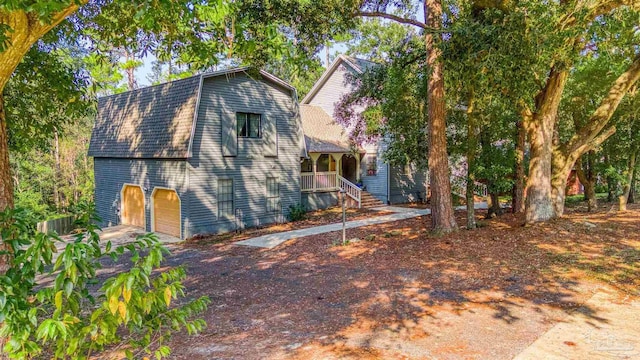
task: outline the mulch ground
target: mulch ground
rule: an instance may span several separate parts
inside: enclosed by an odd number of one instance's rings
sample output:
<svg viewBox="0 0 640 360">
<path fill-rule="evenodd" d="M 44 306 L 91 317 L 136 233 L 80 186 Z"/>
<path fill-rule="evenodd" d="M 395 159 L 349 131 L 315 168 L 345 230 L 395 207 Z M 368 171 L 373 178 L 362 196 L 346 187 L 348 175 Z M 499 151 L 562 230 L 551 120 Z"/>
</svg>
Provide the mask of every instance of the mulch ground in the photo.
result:
<svg viewBox="0 0 640 360">
<path fill-rule="evenodd" d="M 176 335 L 172 341 L 173 358 L 180 359 L 427 359 L 511 359 L 569 313 L 576 310 L 599 288 L 606 287 L 619 291 L 621 301 L 640 296 L 640 206 L 634 205 L 626 213 L 610 212 L 608 207 L 592 214 L 571 209 L 564 218 L 524 228 L 522 217 L 509 214 L 481 222 L 482 228 L 436 237 L 427 232 L 430 216 L 349 230 L 348 237 L 364 239 L 368 234 L 376 237 L 371 241 L 362 240 L 345 246 L 331 245 L 341 234 L 332 233 L 291 240 L 274 249 L 266 250 L 233 245 L 230 241 L 188 243 L 174 248 L 167 265 L 186 265 L 188 269 L 187 296 L 208 295 L 212 301 L 204 316 L 209 327 L 197 336 Z M 597 310 L 583 307 L 580 311 L 591 317 L 595 326 L 603 322 Z M 465 212 L 457 214 L 458 224 L 464 224 Z"/>
<path fill-rule="evenodd" d="M 249 228 L 237 233 L 235 232 L 213 235 L 198 236 L 187 240 L 189 244 L 200 245 L 207 245 L 224 242 L 233 242 L 256 237 L 269 234 L 294 230 L 336 223 L 342 221 L 342 207 L 334 207 L 323 210 L 312 211 L 305 214 L 305 219 L 299 221 L 268 225 L 264 227 L 256 228 Z M 380 211 L 364 208 L 360 209 L 348 208 L 346 214 L 348 221 L 364 219 L 370 217 L 390 214 L 393 212 L 385 211 Z"/>
</svg>

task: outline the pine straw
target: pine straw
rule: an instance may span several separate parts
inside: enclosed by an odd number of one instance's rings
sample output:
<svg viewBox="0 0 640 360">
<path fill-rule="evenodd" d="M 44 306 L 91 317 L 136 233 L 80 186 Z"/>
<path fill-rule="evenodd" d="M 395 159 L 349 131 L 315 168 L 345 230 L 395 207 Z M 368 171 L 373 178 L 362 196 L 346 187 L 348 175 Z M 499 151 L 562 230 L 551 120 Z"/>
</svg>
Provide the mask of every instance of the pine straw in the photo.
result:
<svg viewBox="0 0 640 360">
<path fill-rule="evenodd" d="M 596 324 L 603 322 L 596 309 L 586 308 L 583 304 L 598 288 L 605 287 L 619 292 L 621 301 L 638 298 L 640 283 L 640 206 L 634 205 L 625 213 L 601 211 L 596 213 L 572 212 L 555 221 L 523 227 L 523 217 L 507 214 L 484 222 L 484 227 L 437 237 L 428 232 L 429 216 L 349 230 L 348 237 L 363 239 L 368 235 L 375 235 L 372 241 L 361 240 L 346 246 L 331 245 L 341 236 L 339 232 L 291 240 L 270 251 L 238 246 L 228 241 L 178 248 L 170 260 L 172 265 L 187 264 L 189 276 L 187 287 L 189 296 L 209 295 L 213 301 L 205 317 L 210 326 L 198 338 L 176 337 L 173 346 L 176 359 L 234 358 L 297 358 L 304 359 L 345 358 L 511 358 L 567 314 L 578 309 Z M 456 215 L 460 224 L 464 223 L 465 213 L 461 212 Z"/>
</svg>

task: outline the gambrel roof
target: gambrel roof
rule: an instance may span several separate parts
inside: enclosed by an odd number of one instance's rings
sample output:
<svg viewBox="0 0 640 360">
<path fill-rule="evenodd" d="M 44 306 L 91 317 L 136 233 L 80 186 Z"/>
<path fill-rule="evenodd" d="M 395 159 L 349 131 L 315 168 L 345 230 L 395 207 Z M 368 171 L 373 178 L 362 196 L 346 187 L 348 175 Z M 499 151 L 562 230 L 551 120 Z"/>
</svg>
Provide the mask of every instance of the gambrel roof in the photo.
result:
<svg viewBox="0 0 640 360">
<path fill-rule="evenodd" d="M 232 76 L 237 73 L 249 73 L 249 68 L 243 67 L 202 74 L 183 79 L 100 98 L 98 102 L 98 112 L 94 126 L 89 149 L 89 156 L 96 157 L 131 158 L 189 158 L 191 154 L 191 145 L 197 117 L 199 98 L 203 79 L 218 76 Z M 294 88 L 282 80 L 260 69 L 259 73 L 261 77 L 295 92 Z"/>
</svg>

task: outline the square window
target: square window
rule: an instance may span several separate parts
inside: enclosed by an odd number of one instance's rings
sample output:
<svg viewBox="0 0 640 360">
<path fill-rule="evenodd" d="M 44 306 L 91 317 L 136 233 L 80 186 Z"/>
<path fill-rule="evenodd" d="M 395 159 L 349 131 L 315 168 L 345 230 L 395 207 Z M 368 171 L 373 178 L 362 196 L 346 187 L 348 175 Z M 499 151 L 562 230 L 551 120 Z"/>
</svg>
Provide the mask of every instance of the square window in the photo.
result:
<svg viewBox="0 0 640 360">
<path fill-rule="evenodd" d="M 237 125 L 237 137 L 260 138 L 261 114 L 241 113 L 236 113 Z"/>
</svg>

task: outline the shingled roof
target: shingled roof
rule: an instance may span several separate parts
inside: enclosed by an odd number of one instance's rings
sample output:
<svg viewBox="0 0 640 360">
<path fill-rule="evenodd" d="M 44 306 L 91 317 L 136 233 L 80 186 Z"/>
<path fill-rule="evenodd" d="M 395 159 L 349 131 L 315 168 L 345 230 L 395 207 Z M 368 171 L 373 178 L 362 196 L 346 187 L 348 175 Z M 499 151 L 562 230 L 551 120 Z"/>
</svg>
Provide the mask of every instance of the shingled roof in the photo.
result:
<svg viewBox="0 0 640 360">
<path fill-rule="evenodd" d="M 184 79 L 101 98 L 98 103 L 98 112 L 89 147 L 89 156 L 100 157 L 139 158 L 188 158 L 189 145 L 198 96 L 201 76 L 195 76 Z"/>
<path fill-rule="evenodd" d="M 218 71 L 139 89 L 102 98 L 98 102 L 98 112 L 89 147 L 89 156 L 98 157 L 131 158 L 188 158 L 190 154 L 190 143 L 196 117 L 201 80 L 206 78 L 250 71 L 246 67 Z M 280 79 L 260 69 L 259 73 L 262 78 L 278 84 L 294 91 L 293 87 Z"/>
<path fill-rule="evenodd" d="M 309 105 L 301 105 L 300 108 L 303 128 L 305 136 L 305 141 L 308 152 L 323 153 L 343 153 L 350 152 L 350 144 L 348 136 L 343 127 L 335 122 L 333 118 L 326 113 L 323 109 L 317 106 Z"/>
</svg>

